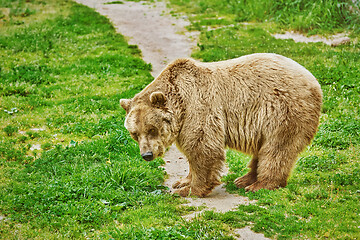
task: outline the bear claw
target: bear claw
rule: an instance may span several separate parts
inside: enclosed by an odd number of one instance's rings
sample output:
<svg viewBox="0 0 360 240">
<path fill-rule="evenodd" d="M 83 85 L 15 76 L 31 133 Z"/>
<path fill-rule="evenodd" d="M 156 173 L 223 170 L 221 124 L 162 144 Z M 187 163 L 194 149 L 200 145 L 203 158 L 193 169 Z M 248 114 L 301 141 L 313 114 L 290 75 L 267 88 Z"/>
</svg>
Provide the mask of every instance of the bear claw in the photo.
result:
<svg viewBox="0 0 360 240">
<path fill-rule="evenodd" d="M 180 188 L 176 190 L 175 189 L 175 193 L 180 195 L 182 197 L 188 197 L 190 194 L 190 186 L 187 186 Z"/>
<path fill-rule="evenodd" d="M 244 175 L 243 177 L 240 177 L 234 180 L 235 185 L 239 188 L 245 188 L 251 185 L 255 182 L 256 182 L 256 178 L 254 178 L 248 175 Z"/>
<path fill-rule="evenodd" d="M 210 193 L 212 189 L 202 189 L 200 190 L 196 188 L 191 188 L 190 186 L 186 186 L 179 189 L 175 190 L 174 194 L 178 194 L 182 197 L 196 196 L 201 198 L 205 197 Z"/>
<path fill-rule="evenodd" d="M 182 188 L 186 186 L 189 186 L 191 182 L 191 180 L 181 179 L 183 180 L 180 180 L 174 183 L 172 186 L 174 189 L 178 189 Z"/>
</svg>

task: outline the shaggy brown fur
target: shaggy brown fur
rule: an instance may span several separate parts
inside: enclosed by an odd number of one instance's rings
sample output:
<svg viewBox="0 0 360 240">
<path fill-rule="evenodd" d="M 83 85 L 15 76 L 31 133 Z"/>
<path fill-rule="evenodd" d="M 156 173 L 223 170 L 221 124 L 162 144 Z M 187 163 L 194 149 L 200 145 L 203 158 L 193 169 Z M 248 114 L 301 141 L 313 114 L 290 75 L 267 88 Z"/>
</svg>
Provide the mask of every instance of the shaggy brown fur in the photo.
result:
<svg viewBox="0 0 360 240">
<path fill-rule="evenodd" d="M 256 191 L 263 188 L 272 189 L 286 186 L 289 175 L 298 155 L 313 138 L 317 130 L 322 100 L 322 92 L 319 84 L 312 74 L 299 64 L 288 58 L 274 54 L 253 54 L 231 60 L 212 63 L 203 63 L 188 59 L 179 59 L 168 65 L 156 79 L 132 99 L 121 99 L 121 105 L 127 112 L 125 125 L 135 140 L 139 142 L 140 151 L 145 160 L 150 160 L 163 154 L 166 147 L 175 142 L 189 161 L 190 171 L 189 175 L 173 185 L 181 196 L 194 195 L 203 197 L 210 193 L 214 187 L 220 183 L 219 174 L 225 160 L 225 148 L 229 147 L 254 156 L 249 165 L 251 170 L 246 175 L 235 180 L 236 185 L 249 191 Z"/>
</svg>

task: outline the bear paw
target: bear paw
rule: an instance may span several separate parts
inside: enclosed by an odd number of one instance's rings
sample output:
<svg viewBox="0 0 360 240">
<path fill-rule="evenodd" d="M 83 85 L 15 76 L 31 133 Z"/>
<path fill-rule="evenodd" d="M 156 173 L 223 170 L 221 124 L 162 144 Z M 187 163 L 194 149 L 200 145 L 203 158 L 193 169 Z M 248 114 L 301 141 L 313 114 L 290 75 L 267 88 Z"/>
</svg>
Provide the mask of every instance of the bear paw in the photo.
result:
<svg viewBox="0 0 360 240">
<path fill-rule="evenodd" d="M 191 188 L 190 186 L 186 186 L 179 189 L 175 190 L 174 194 L 178 194 L 182 197 L 189 197 L 190 195 L 193 196 L 204 197 L 210 193 L 211 191 L 211 189 L 204 188 L 204 189 Z"/>
<path fill-rule="evenodd" d="M 180 188 L 176 190 L 175 189 L 175 194 L 178 194 L 182 197 L 188 197 L 190 194 L 190 186 L 187 186 Z"/>
<path fill-rule="evenodd" d="M 234 182 L 237 187 L 240 188 L 245 188 L 250 185 L 254 183 L 255 181 L 256 183 L 256 177 L 253 176 L 249 174 L 247 174 L 242 177 L 237 178 Z"/>
<path fill-rule="evenodd" d="M 185 178 L 183 179 L 182 179 L 174 183 L 172 186 L 174 189 L 178 189 L 186 186 L 189 186 L 191 182 L 191 179 Z"/>
</svg>

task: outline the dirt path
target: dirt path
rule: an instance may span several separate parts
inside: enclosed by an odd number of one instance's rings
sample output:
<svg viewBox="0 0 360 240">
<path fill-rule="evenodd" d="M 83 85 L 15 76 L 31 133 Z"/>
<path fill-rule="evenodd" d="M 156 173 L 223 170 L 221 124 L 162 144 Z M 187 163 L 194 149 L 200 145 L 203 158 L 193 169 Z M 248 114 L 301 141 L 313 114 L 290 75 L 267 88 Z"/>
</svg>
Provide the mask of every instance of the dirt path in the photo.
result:
<svg viewBox="0 0 360 240">
<path fill-rule="evenodd" d="M 190 56 L 193 48 L 196 46 L 197 33 L 190 33 L 186 31 L 184 27 L 188 24 L 186 17 L 180 18 L 171 17 L 165 3 L 159 2 L 150 5 L 145 2 L 124 2 L 124 4 L 103 4 L 110 1 L 102 0 L 75 0 L 78 2 L 93 8 L 101 14 L 107 16 L 111 21 L 119 33 L 125 36 L 130 44 L 138 45 L 141 50 L 143 55 L 143 59 L 153 65 L 153 70 L 152 74 L 155 78 L 169 62 L 177 58 Z M 205 206 L 205 209 L 213 209 L 214 211 L 225 212 L 233 210 L 240 204 L 251 204 L 252 202 L 248 198 L 232 194 L 227 193 L 223 185 L 219 185 L 207 198 L 187 198 L 188 202 L 187 205 L 194 206 Z M 165 154 L 164 159 L 166 163 L 164 167 L 168 174 L 168 178 L 164 184 L 170 188 L 173 183 L 183 177 L 187 177 L 188 165 L 186 159 L 177 149 L 175 146 L 171 146 L 170 150 Z M 249 227 L 234 230 L 237 239 L 267 239 L 263 235 L 252 232 Z M 189 220 L 202 212 L 200 211 L 183 217 Z M 227 174 L 227 169 L 225 169 L 223 174 Z"/>
<path fill-rule="evenodd" d="M 196 38 L 196 34 L 191 34 L 185 31 L 184 27 L 189 23 L 183 18 L 179 18 L 175 19 L 167 14 L 168 10 L 164 2 L 157 2 L 156 5 L 145 2 L 125 2 L 122 4 L 104 4 L 110 0 L 76 0 L 76 2 L 81 3 L 95 9 L 99 13 L 109 18 L 118 32 L 125 36 L 130 44 L 138 45 L 142 52 L 143 58 L 146 62 L 151 63 L 153 67 L 152 75 L 156 77 L 167 64 L 172 60 L 182 57 L 189 57 L 192 51 L 192 48 L 196 46 L 196 41 L 190 41 L 191 37 Z"/>
<path fill-rule="evenodd" d="M 351 39 L 344 33 L 337 34 L 330 36 L 327 38 L 317 35 L 307 37 L 299 33 L 286 31 L 288 32 L 286 32 L 282 34 L 273 34 L 272 36 L 278 39 L 292 39 L 296 42 L 303 42 L 307 43 L 312 42 L 322 42 L 326 44 L 334 47 L 336 46 L 350 43 Z"/>
</svg>

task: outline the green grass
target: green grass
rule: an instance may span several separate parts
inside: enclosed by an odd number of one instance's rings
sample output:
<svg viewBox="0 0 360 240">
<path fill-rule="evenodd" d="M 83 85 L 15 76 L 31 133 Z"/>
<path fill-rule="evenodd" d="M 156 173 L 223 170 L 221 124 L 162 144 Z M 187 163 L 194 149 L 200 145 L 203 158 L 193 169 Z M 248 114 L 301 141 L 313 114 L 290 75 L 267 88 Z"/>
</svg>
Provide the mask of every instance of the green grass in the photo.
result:
<svg viewBox="0 0 360 240">
<path fill-rule="evenodd" d="M 296 0 L 292 1 L 288 0 L 281 1 L 271 0 L 228 0 L 224 1 L 218 0 L 211 1 L 203 0 L 170 0 L 171 5 L 177 5 L 180 10 L 191 14 L 190 19 L 198 23 L 193 26 L 198 27 L 206 22 L 209 23 L 211 17 L 213 22 L 219 22 L 219 18 L 223 19 L 220 22 L 225 22 L 224 19 L 237 23 L 242 22 L 273 22 L 278 24 L 283 27 L 312 34 L 319 33 L 332 33 L 345 30 L 350 30 L 359 31 L 360 16 L 359 3 L 355 4 L 350 0 Z"/>
<path fill-rule="evenodd" d="M 198 49 L 193 52 L 193 57 L 205 61 L 218 61 L 256 52 L 274 52 L 294 59 L 310 70 L 320 82 L 325 96 L 319 131 L 312 144 L 302 153 L 286 188 L 275 191 L 262 190 L 256 193 L 249 193 L 236 189 L 232 181 L 246 172 L 249 157 L 229 150 L 227 156 L 231 172 L 224 180 L 229 191 L 258 200 L 255 205 L 239 206 L 237 211 L 222 214 L 207 211 L 195 220 L 187 222 L 180 217 L 196 209 L 179 205 L 183 199 L 165 193 L 162 184 L 165 172 L 159 167 L 163 162 L 160 158 L 148 164 L 139 157 L 137 145 L 130 138 L 123 125 L 125 113 L 119 106 L 119 99 L 131 97 L 151 81 L 151 66 L 143 62 L 138 47 L 127 44 L 123 37 L 115 32 L 108 20 L 86 7 L 67 1 L 20 1 L 1 0 L 0 8 L 10 8 L 10 16 L 0 16 L 0 119 L 0 215 L 6 218 L 0 222 L 0 239 L 83 239 L 87 238 L 114 239 L 231 239 L 230 234 L 233 229 L 250 225 L 254 231 L 279 239 L 360 239 L 360 163 L 359 159 L 360 145 L 359 83 L 360 55 L 359 33 L 356 27 L 358 19 L 347 7 L 351 2 L 323 1 L 317 5 L 310 1 L 277 1 L 275 5 L 260 1 L 200 1 L 170 0 L 173 7 L 188 14 L 192 23 L 189 28 L 201 31 Z M 321 43 L 306 44 L 272 38 L 271 33 L 290 29 L 324 33 L 350 31 L 352 41 L 349 45 L 330 47 Z M 307 17 L 309 21 L 302 21 L 300 16 Z M 326 8 L 329 16 L 323 13 Z M 240 22 L 251 21 L 246 25 Z"/>
<path fill-rule="evenodd" d="M 120 1 L 114 1 L 105 3 L 106 4 L 124 4 L 124 2 Z"/>
</svg>

